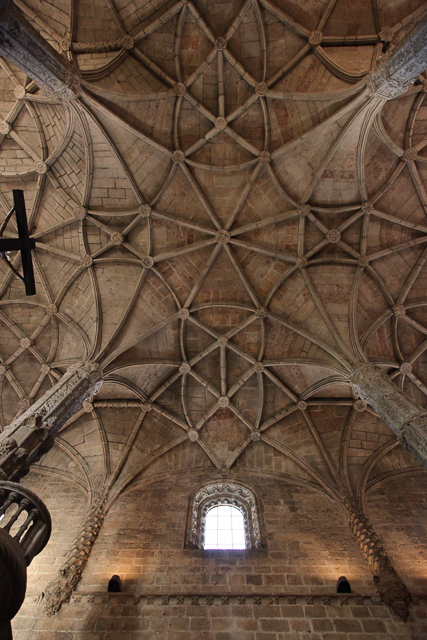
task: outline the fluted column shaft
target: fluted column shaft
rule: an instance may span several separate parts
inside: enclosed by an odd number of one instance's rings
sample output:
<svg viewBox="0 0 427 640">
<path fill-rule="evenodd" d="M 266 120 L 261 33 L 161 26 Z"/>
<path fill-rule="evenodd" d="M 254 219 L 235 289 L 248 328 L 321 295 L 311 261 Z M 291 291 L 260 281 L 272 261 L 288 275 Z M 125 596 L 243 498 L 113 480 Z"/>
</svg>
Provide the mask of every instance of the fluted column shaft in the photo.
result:
<svg viewBox="0 0 427 640">
<path fill-rule="evenodd" d="M 18 7 L 10 0 L 0 0 L 0 55 L 23 71 L 48 93 L 62 100 L 70 100 L 76 98 L 80 89 L 80 84 L 78 74 L 73 68 L 68 60 L 60 54 L 47 42 L 41 36 L 26 19 Z"/>
<path fill-rule="evenodd" d="M 394 431 L 403 447 L 410 451 L 419 459 L 423 466 L 427 468 L 427 412 L 415 403 L 391 381 L 387 374 L 373 364 L 363 365 L 354 372 L 350 379 L 354 393 L 370 405 L 388 426 Z"/>
<path fill-rule="evenodd" d="M 91 362 L 85 362 L 72 366 L 55 386 L 51 389 L 0 434 L 0 479 L 20 479 L 28 470 L 28 465 L 33 462 L 50 449 L 59 430 L 76 411 L 86 398 L 98 392 L 102 383 L 102 373 L 99 365 Z"/>
</svg>

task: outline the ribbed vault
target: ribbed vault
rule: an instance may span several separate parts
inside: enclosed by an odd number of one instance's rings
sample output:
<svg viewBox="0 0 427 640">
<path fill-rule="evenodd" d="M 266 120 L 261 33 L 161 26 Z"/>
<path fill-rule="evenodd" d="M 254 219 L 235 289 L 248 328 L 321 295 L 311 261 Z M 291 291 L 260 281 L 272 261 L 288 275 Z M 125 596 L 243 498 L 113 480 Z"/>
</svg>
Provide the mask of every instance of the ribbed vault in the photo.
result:
<svg viewBox="0 0 427 640">
<path fill-rule="evenodd" d="M 365 492 L 392 475 L 421 469 L 374 412 L 352 396 L 348 375 L 360 362 L 375 362 L 420 405 L 427 406 L 427 325 L 425 284 L 427 275 L 427 160 L 426 79 L 423 75 L 405 95 L 384 105 L 373 102 L 366 76 L 386 50 L 397 43 L 425 10 L 423 2 L 388 3 L 384 11 L 375 0 L 294 3 L 289 0 L 154 2 L 105 0 L 96 6 L 79 0 L 72 3 L 15 2 L 44 37 L 81 69 L 83 91 L 78 100 L 63 104 L 43 95 L 31 79 L 1 59 L 0 207 L 5 215 L 10 208 L 12 188 L 24 188 L 31 232 L 35 240 L 36 297 L 25 300 L 21 286 L 0 263 L 1 420 L 3 428 L 60 378 L 66 367 L 81 359 L 97 360 L 104 368 L 105 382 L 101 392 L 63 430 L 53 450 L 40 462 L 44 471 L 74 479 L 93 496 L 104 486 L 114 487 L 115 495 L 176 463 L 178 451 L 186 468 L 210 465 L 224 475 L 232 469 L 263 469 L 315 488 L 340 501 L 343 487 L 354 490 L 363 503 Z"/>
</svg>

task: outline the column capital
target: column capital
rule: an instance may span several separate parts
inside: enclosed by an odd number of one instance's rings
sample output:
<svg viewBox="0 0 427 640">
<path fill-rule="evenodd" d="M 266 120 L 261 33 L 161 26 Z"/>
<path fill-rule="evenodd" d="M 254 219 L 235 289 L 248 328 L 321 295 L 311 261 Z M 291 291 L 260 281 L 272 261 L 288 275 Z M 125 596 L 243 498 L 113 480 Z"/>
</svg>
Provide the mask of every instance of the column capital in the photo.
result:
<svg viewBox="0 0 427 640">
<path fill-rule="evenodd" d="M 379 59 L 375 68 L 370 75 L 369 83 L 373 94 L 379 98 L 388 99 L 394 98 L 405 93 L 417 78 L 427 67 L 427 11 L 418 21 L 418 22 L 396 46 L 389 49 L 386 55 Z"/>
<path fill-rule="evenodd" d="M 0 434 L 0 476 L 4 479 L 25 475 L 28 470 L 28 465 L 36 460 L 50 449 L 59 430 L 78 409 L 88 397 L 97 393 L 102 385 L 103 377 L 101 367 L 96 363 L 88 361 L 74 364 L 55 385 Z"/>
<path fill-rule="evenodd" d="M 0 7 L 0 55 L 11 62 L 23 71 L 38 84 L 41 89 L 60 100 L 69 101 L 77 98 L 80 91 L 80 81 L 78 72 L 65 57 L 56 51 L 33 27 L 24 16 L 20 9 L 10 0 L 1 0 Z"/>
<path fill-rule="evenodd" d="M 363 363 L 357 367 L 350 376 L 350 382 L 354 393 L 373 408 L 380 417 L 395 433 L 403 447 L 415 455 L 427 469 L 427 411 L 412 401 L 405 392 L 398 388 L 383 370 L 373 364 Z"/>
<path fill-rule="evenodd" d="M 427 412 L 416 404 L 390 380 L 388 376 L 382 369 L 371 363 L 363 363 L 357 367 L 350 376 L 350 382 L 354 393 L 373 408 L 384 421 L 399 435 L 399 431 L 403 424 L 417 416 L 423 415 L 427 416 Z"/>
</svg>

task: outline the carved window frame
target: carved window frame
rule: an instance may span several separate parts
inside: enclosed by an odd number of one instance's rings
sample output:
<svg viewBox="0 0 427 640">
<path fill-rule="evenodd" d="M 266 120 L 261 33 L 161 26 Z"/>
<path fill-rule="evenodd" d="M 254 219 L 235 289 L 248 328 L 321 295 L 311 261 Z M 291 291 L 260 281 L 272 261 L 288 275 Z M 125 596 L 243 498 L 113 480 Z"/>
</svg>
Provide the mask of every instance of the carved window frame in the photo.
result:
<svg viewBox="0 0 427 640">
<path fill-rule="evenodd" d="M 189 527 L 186 548 L 193 549 L 204 549 L 205 528 L 206 516 L 209 510 L 216 506 L 225 505 L 236 507 L 243 513 L 246 550 L 253 549 L 262 549 L 261 535 L 256 498 L 251 490 L 235 482 L 216 482 L 204 486 L 195 493 L 191 502 L 190 509 Z"/>
</svg>

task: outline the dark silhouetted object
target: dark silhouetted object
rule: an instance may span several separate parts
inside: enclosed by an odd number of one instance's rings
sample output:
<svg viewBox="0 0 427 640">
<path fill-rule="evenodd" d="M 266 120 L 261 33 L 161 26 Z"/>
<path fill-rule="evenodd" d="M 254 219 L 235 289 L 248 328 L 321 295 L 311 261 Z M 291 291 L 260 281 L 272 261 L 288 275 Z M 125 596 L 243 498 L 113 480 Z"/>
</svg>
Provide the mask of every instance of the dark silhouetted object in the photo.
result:
<svg viewBox="0 0 427 640">
<path fill-rule="evenodd" d="M 121 580 L 119 576 L 117 575 L 113 575 L 109 582 L 108 587 L 108 592 L 115 593 L 121 592 L 122 590 Z"/>
<path fill-rule="evenodd" d="M 351 593 L 351 586 L 349 582 L 345 576 L 340 576 L 337 582 L 337 593 L 347 593 L 347 594 Z"/>
<path fill-rule="evenodd" d="M 34 557 L 42 551 L 48 542 L 51 532 L 51 518 L 45 505 L 32 491 L 20 484 L 6 481 L 0 481 L 0 630 L 0 640 L 12 640 L 12 634 L 10 622 L 19 610 L 25 597 L 27 580 L 27 569 Z"/>
<path fill-rule="evenodd" d="M 0 256 L 19 279 L 24 282 L 27 297 L 36 293 L 31 251 L 35 249 L 35 240 L 29 237 L 29 233 L 27 223 L 24 195 L 22 190 L 13 190 L 14 205 L 5 218 L 0 228 Z M 3 238 L 2 236 L 7 224 L 13 213 L 15 213 L 19 238 Z M 20 251 L 23 271 L 23 277 L 18 273 L 7 254 L 12 251 Z"/>
</svg>

